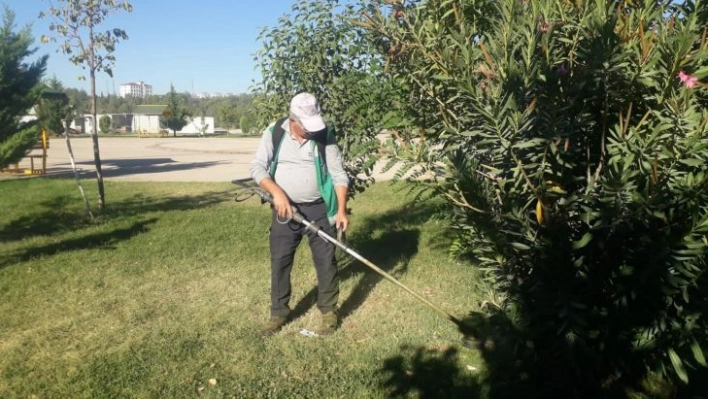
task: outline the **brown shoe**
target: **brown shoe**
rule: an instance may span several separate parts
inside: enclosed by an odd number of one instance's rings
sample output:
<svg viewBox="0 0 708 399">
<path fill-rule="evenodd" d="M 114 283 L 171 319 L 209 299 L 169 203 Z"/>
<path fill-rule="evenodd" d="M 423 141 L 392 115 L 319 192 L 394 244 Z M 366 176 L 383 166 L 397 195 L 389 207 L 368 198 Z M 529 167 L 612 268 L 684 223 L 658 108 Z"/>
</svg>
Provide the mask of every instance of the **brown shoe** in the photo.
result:
<svg viewBox="0 0 708 399">
<path fill-rule="evenodd" d="M 331 311 L 322 314 L 321 323 L 318 332 L 321 335 L 329 335 L 334 333 L 338 327 L 339 323 L 339 319 L 336 311 Z"/>
<path fill-rule="evenodd" d="M 270 336 L 278 332 L 285 325 L 287 321 L 287 317 L 282 317 L 272 316 L 269 320 L 263 327 L 261 331 L 261 336 Z"/>
</svg>

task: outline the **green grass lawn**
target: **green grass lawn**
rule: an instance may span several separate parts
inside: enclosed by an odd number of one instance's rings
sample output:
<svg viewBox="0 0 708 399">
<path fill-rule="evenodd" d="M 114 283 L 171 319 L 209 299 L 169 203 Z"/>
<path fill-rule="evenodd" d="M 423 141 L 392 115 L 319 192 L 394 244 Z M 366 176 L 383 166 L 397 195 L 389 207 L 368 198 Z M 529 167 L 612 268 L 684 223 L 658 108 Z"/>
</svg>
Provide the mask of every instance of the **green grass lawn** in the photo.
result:
<svg viewBox="0 0 708 399">
<path fill-rule="evenodd" d="M 94 223 L 84 218 L 81 197 L 73 180 L 35 179 L 0 181 L 0 397 L 76 398 L 271 397 L 296 398 L 443 397 L 480 397 L 482 365 L 477 353 L 460 345 L 460 336 L 453 324 L 356 261 L 341 260 L 342 291 L 340 297 L 342 328 L 329 337 L 306 337 L 298 332 L 303 329 L 314 330 L 320 319 L 315 304 L 316 277 L 305 242 L 299 250 L 293 274 L 293 307 L 296 318 L 274 337 L 260 338 L 259 331 L 269 312 L 268 208 L 255 199 L 234 203 L 235 187 L 229 184 L 167 183 L 106 183 L 107 211 Z M 348 242 L 355 250 L 448 312 L 462 316 L 480 304 L 479 276 L 473 267 L 454 262 L 446 255 L 450 239 L 431 204 L 413 205 L 409 195 L 386 184 L 377 184 L 351 202 L 352 213 Z M 89 197 L 95 202 L 95 181 L 84 181 Z"/>
</svg>

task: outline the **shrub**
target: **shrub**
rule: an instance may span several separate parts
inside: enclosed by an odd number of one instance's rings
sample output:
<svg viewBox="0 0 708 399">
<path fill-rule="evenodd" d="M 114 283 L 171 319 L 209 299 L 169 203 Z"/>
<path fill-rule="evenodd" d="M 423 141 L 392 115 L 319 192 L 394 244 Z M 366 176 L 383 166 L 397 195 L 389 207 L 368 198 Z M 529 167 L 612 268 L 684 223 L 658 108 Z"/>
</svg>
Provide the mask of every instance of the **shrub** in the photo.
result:
<svg viewBox="0 0 708 399">
<path fill-rule="evenodd" d="M 103 115 L 99 120 L 99 127 L 101 132 L 105 134 L 111 131 L 112 125 L 112 121 L 109 115 Z"/>
<path fill-rule="evenodd" d="M 708 46 L 704 6 L 696 1 L 639 1 L 439 0 L 406 6 L 394 0 L 390 10 L 366 14 L 361 23 L 379 38 L 390 71 L 413 104 L 397 109 L 399 121 L 409 120 L 422 131 L 427 155 L 414 160 L 438 175 L 428 186 L 445 197 L 455 209 L 457 236 L 453 252 L 475 260 L 506 300 L 470 317 L 493 379 L 501 379 L 492 395 L 504 396 L 525 386 L 528 397 L 607 397 L 638 389 L 650 370 L 687 383 L 690 372 L 706 366 L 708 283 L 705 272 L 708 226 L 708 92 L 706 88 Z"/>
</svg>

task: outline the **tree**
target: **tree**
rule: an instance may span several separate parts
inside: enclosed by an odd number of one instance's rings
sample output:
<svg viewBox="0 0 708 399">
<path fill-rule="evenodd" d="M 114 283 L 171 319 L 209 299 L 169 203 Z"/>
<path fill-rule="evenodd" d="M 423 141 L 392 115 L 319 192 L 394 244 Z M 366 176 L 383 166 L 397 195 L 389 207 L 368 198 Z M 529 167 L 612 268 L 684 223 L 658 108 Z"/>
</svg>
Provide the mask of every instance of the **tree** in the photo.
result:
<svg viewBox="0 0 708 399">
<path fill-rule="evenodd" d="M 183 101 L 175 90 L 173 85 L 171 85 L 170 91 L 167 95 L 167 105 L 165 110 L 160 118 L 160 123 L 173 131 L 174 138 L 176 136 L 176 131 L 182 129 L 187 125 L 190 114 L 186 109 Z"/>
<path fill-rule="evenodd" d="M 39 119 L 42 126 L 47 132 L 51 132 L 57 135 L 64 133 L 65 127 L 65 121 L 71 117 L 72 111 L 62 84 L 55 76 L 43 84 L 43 94 L 40 99 L 38 108 L 36 107 Z"/>
<path fill-rule="evenodd" d="M 390 84 L 382 73 L 381 57 L 371 56 L 375 47 L 362 33 L 362 29 L 350 22 L 360 14 L 352 5 L 342 5 L 336 0 L 299 0 L 292 7 L 292 13 L 281 17 L 277 26 L 263 29 L 259 37 L 263 40 L 263 46 L 254 57 L 264 79 L 255 86 L 256 97 L 255 102 L 260 130 L 276 119 L 287 115 L 290 98 L 298 92 L 306 91 L 314 94 L 318 99 L 328 123 L 334 124 L 337 130 L 336 135 L 344 156 L 344 165 L 355 189 L 349 192 L 362 191 L 373 170 L 379 143 L 375 136 L 379 133 L 380 121 L 389 107 L 385 94 Z"/>
<path fill-rule="evenodd" d="M 91 89 L 93 124 L 92 135 L 95 167 L 97 176 L 99 200 L 99 210 L 103 210 L 105 205 L 105 196 L 99 146 L 97 127 L 95 122 L 97 118 L 96 99 L 96 72 L 104 72 L 111 76 L 115 57 L 113 53 L 118 42 L 129 38 L 124 30 L 117 28 L 107 30 L 103 32 L 97 31 L 110 13 L 122 10 L 128 12 L 132 12 L 132 5 L 126 1 L 120 0 L 57 0 L 59 6 L 55 7 L 50 3 L 48 14 L 41 12 L 40 17 L 51 16 L 55 20 L 49 24 L 49 30 L 55 33 L 53 37 L 42 36 L 43 42 L 54 41 L 60 41 L 60 48 L 63 53 L 69 56 L 69 60 L 89 72 Z"/>
<path fill-rule="evenodd" d="M 196 115 L 205 112 L 205 115 L 215 117 L 215 127 L 238 128 L 240 119 L 245 113 L 253 112 L 253 94 L 241 94 L 233 96 L 213 98 L 188 98 L 183 94 L 178 93 L 178 97 L 183 100 L 186 110 L 197 110 Z M 148 98 L 136 98 L 130 97 L 124 98 L 117 96 L 97 96 L 97 110 L 101 113 L 113 113 L 132 114 L 136 105 L 162 103 L 166 102 L 166 96 L 152 96 Z M 90 109 L 91 98 L 82 90 L 74 89 L 65 89 L 75 107 L 78 114 L 85 114 L 84 110 Z"/>
<path fill-rule="evenodd" d="M 103 134 L 110 132 L 112 125 L 112 121 L 109 115 L 103 115 L 99 120 L 100 129 Z"/>
<path fill-rule="evenodd" d="M 69 96 L 69 100 L 76 114 L 81 115 L 85 114 L 87 110 L 90 110 L 90 105 L 91 99 L 88 95 L 84 90 L 71 88 L 66 88 L 65 91 L 68 96 Z"/>
<path fill-rule="evenodd" d="M 216 116 L 218 119 L 217 125 L 229 128 L 235 127 L 239 126 L 239 114 L 235 106 L 227 103 L 228 104 L 223 104 L 218 108 Z"/>
<path fill-rule="evenodd" d="M 708 58 L 705 24 L 694 11 L 698 1 L 592 1 L 552 2 L 537 0 L 434 0 L 408 7 L 401 1 L 386 1 L 390 8 L 370 10 L 360 22 L 379 41 L 388 72 L 399 82 L 393 97 L 400 104 L 401 124 L 421 130 L 426 156 L 408 160 L 436 174 L 424 186 L 445 198 L 454 210 L 454 253 L 483 268 L 497 293 L 469 318 L 471 332 L 478 338 L 480 351 L 488 364 L 493 397 L 564 397 L 568 398 L 621 397 L 641 388 L 648 371 L 655 371 L 680 386 L 695 370 L 705 370 L 708 339 L 708 245 L 708 119 L 706 82 Z"/>
<path fill-rule="evenodd" d="M 256 131 L 255 118 L 247 112 L 241 118 L 239 122 L 239 127 L 243 134 L 252 134 Z"/>
<path fill-rule="evenodd" d="M 245 115 L 249 113 L 253 114 L 255 112 L 253 102 L 254 94 L 239 94 L 239 95 L 213 99 L 200 99 L 199 101 L 207 102 L 207 110 L 209 115 L 215 116 L 215 120 L 216 126 L 228 128 L 235 128 L 239 127 L 241 118 Z"/>
<path fill-rule="evenodd" d="M 37 143 L 38 135 L 36 122 L 20 122 L 20 117 L 27 114 L 37 102 L 40 91 L 38 86 L 46 69 L 47 56 L 43 56 L 33 63 L 28 63 L 25 59 L 37 51 L 30 47 L 33 41 L 29 27 L 25 27 L 18 32 L 15 31 L 14 14 L 9 8 L 5 6 L 3 24 L 0 28 L 0 169 L 17 162 Z"/>
<path fill-rule="evenodd" d="M 40 122 L 45 130 L 60 134 L 63 132 L 72 169 L 79 190 L 85 205 L 86 213 L 92 221 L 94 217 L 91 211 L 88 199 L 82 185 L 79 174 L 76 167 L 75 159 L 71 145 L 69 130 L 70 123 L 74 116 L 74 111 L 68 95 L 63 90 L 62 84 L 55 77 L 47 83 L 37 107 Z"/>
</svg>

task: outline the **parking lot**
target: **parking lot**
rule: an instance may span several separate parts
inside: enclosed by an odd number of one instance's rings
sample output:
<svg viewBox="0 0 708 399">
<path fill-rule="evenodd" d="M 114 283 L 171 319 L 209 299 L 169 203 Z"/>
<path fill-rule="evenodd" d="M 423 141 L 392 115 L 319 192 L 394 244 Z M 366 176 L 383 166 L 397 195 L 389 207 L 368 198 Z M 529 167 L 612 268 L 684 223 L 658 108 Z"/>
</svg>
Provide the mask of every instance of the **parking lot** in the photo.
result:
<svg viewBox="0 0 708 399">
<path fill-rule="evenodd" d="M 249 166 L 260 138 L 191 137 L 143 138 L 101 137 L 99 143 L 104 179 L 132 181 L 144 181 L 217 182 L 250 177 Z M 64 137 L 51 137 L 48 151 L 47 168 L 47 175 L 71 174 L 71 163 Z M 95 172 L 92 140 L 89 136 L 79 137 L 72 136 L 71 144 L 77 168 L 83 173 L 91 173 Z M 29 163 L 25 158 L 19 168 L 29 168 Z M 377 180 L 387 179 L 389 175 L 375 174 Z"/>
</svg>

